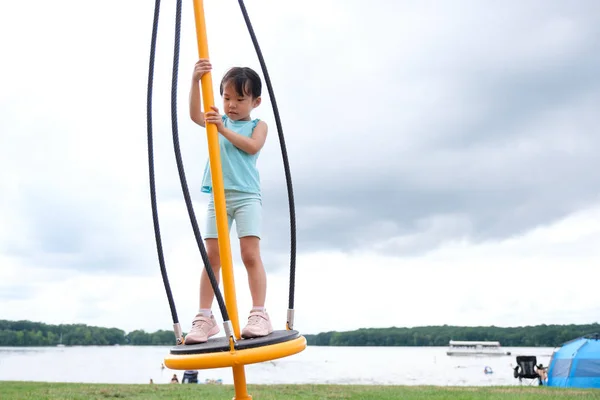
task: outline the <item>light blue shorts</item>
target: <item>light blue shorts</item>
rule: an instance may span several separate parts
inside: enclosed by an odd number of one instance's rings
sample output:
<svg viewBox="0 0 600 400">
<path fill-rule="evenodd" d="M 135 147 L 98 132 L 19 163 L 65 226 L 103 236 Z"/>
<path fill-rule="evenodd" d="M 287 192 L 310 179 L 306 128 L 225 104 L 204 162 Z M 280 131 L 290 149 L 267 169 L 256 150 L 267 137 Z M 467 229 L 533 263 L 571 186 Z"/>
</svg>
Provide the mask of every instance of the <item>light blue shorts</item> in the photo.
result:
<svg viewBox="0 0 600 400">
<path fill-rule="evenodd" d="M 228 229 L 231 230 L 232 223 L 235 221 L 238 238 L 250 236 L 255 236 L 261 239 L 262 219 L 262 200 L 259 194 L 241 192 L 237 191 L 227 190 L 225 192 L 226 209 L 228 221 Z M 214 198 L 211 193 L 208 207 L 206 228 L 204 236 L 205 239 L 218 238 L 216 223 L 216 216 L 214 204 Z"/>
</svg>

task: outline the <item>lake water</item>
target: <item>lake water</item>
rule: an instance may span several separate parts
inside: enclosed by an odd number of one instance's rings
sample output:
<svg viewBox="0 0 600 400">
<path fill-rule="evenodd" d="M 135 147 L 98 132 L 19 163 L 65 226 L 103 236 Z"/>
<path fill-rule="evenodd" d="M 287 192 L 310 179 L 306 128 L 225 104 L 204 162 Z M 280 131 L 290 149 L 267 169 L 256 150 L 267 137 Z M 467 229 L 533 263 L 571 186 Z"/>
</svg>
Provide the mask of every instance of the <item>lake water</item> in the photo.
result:
<svg viewBox="0 0 600 400">
<path fill-rule="evenodd" d="M 445 347 L 322 347 L 312 346 L 300 353 L 286 358 L 246 366 L 247 384 L 353 384 L 462 386 L 509 385 L 519 385 L 518 380 L 513 377 L 516 355 L 536 355 L 539 363 L 548 364 L 554 348 L 503 348 L 511 352 L 510 356 L 483 357 L 447 356 Z M 181 381 L 183 372 L 160 368 L 165 356 L 171 347 L 137 346 L 87 347 L 53 347 L 31 348 L 0 347 L 0 380 L 101 383 L 148 383 L 151 378 L 156 383 L 167 383 L 175 372 Z M 221 379 L 224 384 L 233 384 L 233 377 L 230 367 L 210 370 L 199 370 L 199 383 L 209 379 Z M 486 366 L 492 367 L 493 374 L 483 374 Z"/>
</svg>

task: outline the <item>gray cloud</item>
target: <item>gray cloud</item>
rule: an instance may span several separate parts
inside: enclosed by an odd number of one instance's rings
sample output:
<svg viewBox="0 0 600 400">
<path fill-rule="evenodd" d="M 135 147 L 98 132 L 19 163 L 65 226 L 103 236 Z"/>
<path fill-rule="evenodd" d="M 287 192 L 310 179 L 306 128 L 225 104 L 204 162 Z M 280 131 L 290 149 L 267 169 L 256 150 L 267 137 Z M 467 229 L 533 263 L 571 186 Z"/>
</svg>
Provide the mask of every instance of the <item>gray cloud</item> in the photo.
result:
<svg viewBox="0 0 600 400">
<path fill-rule="evenodd" d="M 596 2 L 586 2 L 588 9 L 544 10 L 529 2 L 528 10 L 536 13 L 536 20 L 524 20 L 512 11 L 504 16 L 528 25 L 538 43 L 527 37 L 532 52 L 525 57 L 518 32 L 505 31 L 498 26 L 478 26 L 481 30 L 470 37 L 468 47 L 459 42 L 462 36 L 437 37 L 443 54 L 431 54 L 436 62 L 420 71 L 399 54 L 394 62 L 398 77 L 395 81 L 391 72 L 381 77 L 379 88 L 362 86 L 360 79 L 354 82 L 357 101 L 362 93 L 373 93 L 380 106 L 374 111 L 365 111 L 372 119 L 363 120 L 352 104 L 352 97 L 338 102 L 354 109 L 319 125 L 319 132 L 329 138 L 323 139 L 309 133 L 311 150 L 295 153 L 296 165 L 292 164 L 298 217 L 299 249 L 352 249 L 375 248 L 398 255 L 407 255 L 430 250 L 446 241 L 466 238 L 475 242 L 506 238 L 555 221 L 598 200 L 599 173 L 596 167 L 595 154 L 600 145 L 598 109 L 600 105 L 600 45 L 596 39 L 600 32 Z M 287 201 L 281 177 L 268 183 L 265 192 L 267 235 L 273 247 L 285 246 L 289 236 L 284 231 Z M 411 84 L 402 65 L 406 61 L 419 87 L 429 90 L 429 104 L 413 107 L 405 93 Z M 551 41 L 545 41 L 540 32 L 555 34 Z M 329 99 L 316 99 L 317 104 L 325 105 Z M 305 124 L 301 127 L 308 132 L 313 126 Z M 325 116 L 316 105 L 315 114 Z M 393 48 L 391 38 L 385 44 Z M 388 50 L 383 57 L 393 57 Z M 337 101 L 334 91 L 330 101 Z M 397 110 L 395 104 L 407 105 Z M 430 77 L 432 85 L 424 83 Z"/>
<path fill-rule="evenodd" d="M 119 205 L 119 191 L 109 187 L 105 192 L 99 191 L 88 184 L 74 182 L 68 189 L 52 187 L 52 183 L 48 182 L 31 187 L 25 187 L 18 199 L 18 221 L 13 222 L 20 228 L 9 239 L 3 242 L 3 254 L 20 258 L 25 265 L 59 269 L 77 269 L 95 273 L 118 271 L 124 273 L 142 270 L 140 266 L 146 265 L 152 260 L 152 256 L 144 242 L 151 243 L 139 236 L 148 232 L 147 225 L 149 210 L 145 213 L 134 204 L 125 202 Z"/>
<path fill-rule="evenodd" d="M 455 150 L 450 155 L 433 151 L 422 160 L 402 159 L 399 168 L 373 173 L 373 177 L 364 177 L 349 171 L 349 180 L 324 173 L 319 178 L 319 184 L 300 179 L 295 184 L 298 220 L 299 249 L 324 249 L 334 247 L 344 250 L 358 249 L 370 246 L 394 236 L 431 235 L 429 249 L 443 241 L 467 238 L 475 242 L 491 239 L 502 239 L 556 220 L 597 201 L 600 175 L 595 168 L 595 158 L 588 149 L 598 148 L 600 138 L 585 142 L 590 147 L 573 152 L 545 150 L 540 140 L 540 155 L 528 154 L 516 154 L 517 142 L 522 136 L 502 144 L 504 151 L 478 147 Z M 284 246 L 288 236 L 282 232 L 288 229 L 285 219 L 287 202 L 284 192 L 272 190 L 264 194 L 271 197 L 265 206 L 267 236 L 279 246 Z M 493 154 L 487 159 L 477 154 L 481 152 Z M 422 241 L 417 247 L 424 249 Z M 411 254 L 412 249 L 403 249 Z"/>
</svg>

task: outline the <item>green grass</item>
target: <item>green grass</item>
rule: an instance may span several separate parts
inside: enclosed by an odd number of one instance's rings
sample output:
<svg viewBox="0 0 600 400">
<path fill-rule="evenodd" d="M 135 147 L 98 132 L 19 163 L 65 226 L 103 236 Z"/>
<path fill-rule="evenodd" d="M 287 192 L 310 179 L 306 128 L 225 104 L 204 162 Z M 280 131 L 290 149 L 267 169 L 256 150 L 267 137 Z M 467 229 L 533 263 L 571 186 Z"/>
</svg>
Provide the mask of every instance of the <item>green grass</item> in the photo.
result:
<svg viewBox="0 0 600 400">
<path fill-rule="evenodd" d="M 412 400 L 488 400 L 589 399 L 600 399 L 600 390 L 546 388 L 537 386 L 521 387 L 517 386 L 503 387 L 454 387 L 408 386 L 310 385 L 248 385 L 248 391 L 254 400 L 293 400 L 306 399 L 323 400 L 334 399 L 365 400 L 389 400 L 393 399 Z M 0 400 L 85 400 L 130 399 L 158 400 L 163 399 L 192 400 L 231 400 L 234 395 L 233 385 L 154 384 L 134 385 L 21 382 L 0 382 Z"/>
</svg>

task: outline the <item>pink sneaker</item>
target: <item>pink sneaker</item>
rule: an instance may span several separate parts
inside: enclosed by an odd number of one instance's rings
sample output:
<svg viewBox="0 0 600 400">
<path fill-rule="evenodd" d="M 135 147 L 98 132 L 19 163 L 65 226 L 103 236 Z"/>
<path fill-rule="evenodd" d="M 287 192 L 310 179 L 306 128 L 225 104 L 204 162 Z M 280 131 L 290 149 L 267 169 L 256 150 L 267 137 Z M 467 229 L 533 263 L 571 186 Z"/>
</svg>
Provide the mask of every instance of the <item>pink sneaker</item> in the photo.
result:
<svg viewBox="0 0 600 400">
<path fill-rule="evenodd" d="M 250 338 L 261 337 L 266 336 L 273 332 L 273 329 L 268 315 L 266 311 L 251 310 L 247 324 L 242 331 L 241 338 Z"/>
<path fill-rule="evenodd" d="M 189 345 L 203 343 L 207 342 L 209 337 L 216 335 L 219 331 L 219 328 L 213 315 L 209 318 L 200 313 L 195 316 L 193 321 L 191 331 L 185 336 L 184 344 Z"/>
</svg>

